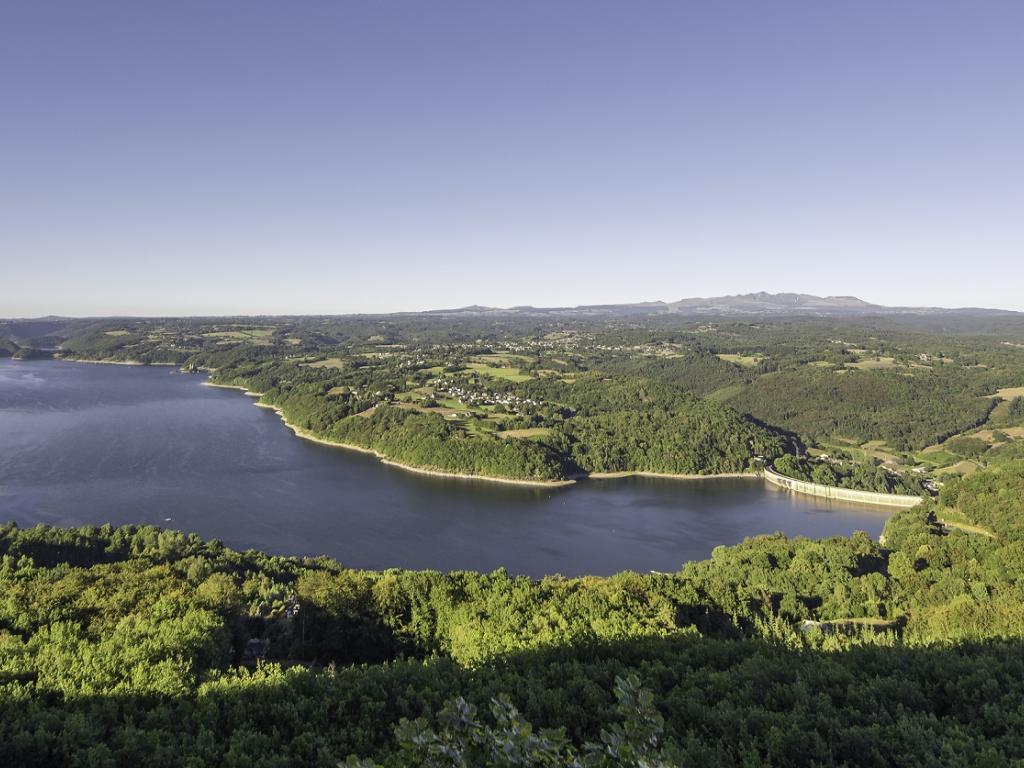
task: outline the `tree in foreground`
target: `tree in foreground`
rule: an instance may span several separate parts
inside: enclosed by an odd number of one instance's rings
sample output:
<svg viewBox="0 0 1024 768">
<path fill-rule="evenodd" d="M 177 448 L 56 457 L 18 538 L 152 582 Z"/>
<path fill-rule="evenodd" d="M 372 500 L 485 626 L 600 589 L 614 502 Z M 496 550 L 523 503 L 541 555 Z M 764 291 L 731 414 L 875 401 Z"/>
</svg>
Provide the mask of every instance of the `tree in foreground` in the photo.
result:
<svg viewBox="0 0 1024 768">
<path fill-rule="evenodd" d="M 622 721 L 601 732 L 599 743 L 586 743 L 580 751 L 570 743 L 561 729 L 535 731 L 504 693 L 491 701 L 493 725 L 483 721 L 476 708 L 460 697 L 448 701 L 439 712 L 434 726 L 422 717 L 410 722 L 404 718 L 394 730 L 400 747 L 397 764 L 414 768 L 474 768 L 479 765 L 500 768 L 677 768 L 682 765 L 682 758 L 673 746 L 663 743 L 664 720 L 653 704 L 653 695 L 641 686 L 636 675 L 616 678 L 615 692 L 618 713 Z M 360 760 L 354 756 L 341 766 L 345 768 L 381 768 L 371 760 Z"/>
</svg>

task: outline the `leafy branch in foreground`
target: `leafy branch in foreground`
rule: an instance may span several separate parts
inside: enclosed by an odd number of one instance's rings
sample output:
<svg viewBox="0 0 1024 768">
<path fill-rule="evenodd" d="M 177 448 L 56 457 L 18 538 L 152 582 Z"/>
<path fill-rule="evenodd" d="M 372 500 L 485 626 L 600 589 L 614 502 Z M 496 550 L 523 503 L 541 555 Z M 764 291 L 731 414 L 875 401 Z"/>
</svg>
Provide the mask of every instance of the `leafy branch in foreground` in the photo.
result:
<svg viewBox="0 0 1024 768">
<path fill-rule="evenodd" d="M 460 697 L 448 701 L 437 715 L 437 724 L 433 726 L 424 718 L 404 719 L 396 726 L 395 733 L 401 750 L 397 757 L 397 764 L 418 768 L 472 768 L 485 765 L 497 768 L 674 768 L 682 765 L 682 758 L 674 747 L 662 743 L 664 720 L 654 706 L 652 693 L 642 687 L 636 675 L 615 678 L 616 710 L 623 721 L 601 731 L 599 743 L 586 743 L 580 751 L 569 742 L 562 729 L 546 729 L 536 732 L 504 693 L 490 702 L 494 725 L 483 722 L 476 708 Z M 341 766 L 348 768 L 382 768 L 371 760 L 351 756 Z"/>
</svg>

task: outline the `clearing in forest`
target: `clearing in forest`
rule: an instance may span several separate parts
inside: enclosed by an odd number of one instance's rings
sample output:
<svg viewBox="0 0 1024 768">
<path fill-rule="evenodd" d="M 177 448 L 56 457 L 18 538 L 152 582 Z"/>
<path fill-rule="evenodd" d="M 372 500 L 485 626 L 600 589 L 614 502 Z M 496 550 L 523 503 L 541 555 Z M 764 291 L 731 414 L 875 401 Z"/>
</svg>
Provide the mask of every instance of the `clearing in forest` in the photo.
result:
<svg viewBox="0 0 1024 768">
<path fill-rule="evenodd" d="M 875 359 L 863 359 L 850 363 L 846 363 L 847 367 L 867 370 L 872 369 L 885 369 L 899 367 L 899 365 L 893 357 L 880 357 Z"/>
<path fill-rule="evenodd" d="M 513 382 L 520 382 L 527 381 L 533 378 L 532 374 L 524 373 L 518 368 L 506 367 L 497 367 L 482 363 L 470 363 L 466 365 L 466 369 L 471 370 L 479 374 Z"/>
<path fill-rule="evenodd" d="M 764 357 L 758 354 L 748 355 L 725 353 L 715 355 L 721 360 L 735 364 L 742 367 L 754 367 L 763 361 Z"/>
<path fill-rule="evenodd" d="M 987 396 L 994 399 L 1008 400 L 1006 401 L 1012 400 L 1018 397 L 1024 397 L 1024 386 L 1019 386 L 1017 387 L 1003 388 L 998 390 L 995 394 Z"/>
<path fill-rule="evenodd" d="M 502 438 L 531 438 L 545 436 L 549 435 L 551 430 L 544 427 L 533 427 L 535 428 L 514 429 L 495 433 Z"/>
</svg>

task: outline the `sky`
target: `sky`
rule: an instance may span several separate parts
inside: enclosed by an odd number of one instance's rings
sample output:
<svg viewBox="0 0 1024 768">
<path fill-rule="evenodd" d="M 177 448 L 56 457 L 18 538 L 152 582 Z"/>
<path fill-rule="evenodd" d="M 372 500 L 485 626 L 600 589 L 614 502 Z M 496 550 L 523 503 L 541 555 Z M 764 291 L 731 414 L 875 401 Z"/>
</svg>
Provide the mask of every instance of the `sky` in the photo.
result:
<svg viewBox="0 0 1024 768">
<path fill-rule="evenodd" d="M 1024 308 L 1024 2 L 884 2 L 508 0 L 454 2 L 201 0 L 0 3 L 0 316 L 330 313 L 409 311 L 474 304 L 556 306 L 676 299 L 762 291 L 849 295 L 884 304 Z"/>
</svg>

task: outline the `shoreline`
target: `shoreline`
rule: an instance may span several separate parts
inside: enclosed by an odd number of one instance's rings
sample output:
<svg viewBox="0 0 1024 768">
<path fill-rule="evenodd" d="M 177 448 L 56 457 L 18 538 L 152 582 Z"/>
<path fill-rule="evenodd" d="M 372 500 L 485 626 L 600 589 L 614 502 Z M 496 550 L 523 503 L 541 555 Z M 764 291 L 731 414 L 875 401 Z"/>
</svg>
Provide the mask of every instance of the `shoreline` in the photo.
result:
<svg viewBox="0 0 1024 768">
<path fill-rule="evenodd" d="M 272 404 L 254 402 L 254 406 L 274 411 L 282 421 L 297 437 L 331 447 L 355 451 L 375 456 L 383 464 L 423 475 L 464 480 L 474 480 L 532 487 L 555 488 L 576 484 L 576 479 L 552 480 L 528 480 L 462 473 L 458 473 L 406 464 L 390 458 L 374 449 L 352 444 L 324 439 L 289 422 L 281 410 Z M 205 381 L 201 385 L 219 388 L 239 390 L 245 395 L 256 398 L 262 397 L 262 393 L 253 392 L 242 386 L 221 384 Z"/>
<path fill-rule="evenodd" d="M 273 410 L 287 427 L 298 437 L 327 446 L 366 453 L 374 456 L 383 464 L 419 474 L 464 480 L 475 480 L 524 486 L 554 488 L 569 486 L 580 481 L 618 479 L 633 477 L 642 477 L 686 481 L 724 479 L 759 479 L 768 484 L 799 494 L 874 507 L 908 507 L 911 497 L 904 497 L 893 494 L 882 494 L 823 486 L 816 486 L 813 491 L 793 486 L 808 485 L 779 475 L 777 480 L 770 476 L 776 474 L 769 470 L 708 474 L 675 474 L 639 470 L 631 471 L 582 473 L 563 480 L 524 480 L 451 472 L 406 464 L 390 458 L 374 449 L 321 438 L 289 422 L 279 408 L 270 404 L 254 402 L 257 407 Z M 242 386 L 214 383 L 207 380 L 201 385 L 220 388 L 237 390 L 250 397 L 259 398 L 263 393 L 253 392 Z"/>
<path fill-rule="evenodd" d="M 581 476 L 586 479 L 618 479 L 632 477 L 643 477 L 680 480 L 727 479 L 747 478 L 752 479 L 759 479 L 762 475 L 757 471 L 743 472 L 732 472 L 708 474 L 701 474 L 690 473 L 679 474 L 638 470 L 636 471 L 602 472 L 587 473 Z"/>
<path fill-rule="evenodd" d="M 565 487 L 576 484 L 580 480 L 590 480 L 618 479 L 635 476 L 679 480 L 695 480 L 741 478 L 757 479 L 760 475 L 755 472 L 708 474 L 677 474 L 634 471 L 582 474 L 561 480 L 528 480 L 454 472 L 411 465 L 393 459 L 372 448 L 325 439 L 318 436 L 289 422 L 279 408 L 271 404 L 254 402 L 254 406 L 274 411 L 282 421 L 297 437 L 331 447 L 356 451 L 374 456 L 383 464 L 407 471 L 429 476 L 465 480 L 475 480 L 531 487 L 554 488 Z M 218 388 L 237 390 L 250 397 L 257 398 L 262 397 L 262 393 L 252 391 L 243 386 L 217 383 L 206 380 L 201 385 Z"/>
<path fill-rule="evenodd" d="M 170 366 L 174 367 L 180 364 L 171 362 L 146 362 L 134 360 L 123 361 L 119 360 L 103 360 L 83 359 L 68 357 L 54 357 L 55 360 L 91 364 L 100 364 L 117 365 L 137 367 L 152 366 Z"/>
<path fill-rule="evenodd" d="M 560 480 L 529 480 L 462 473 L 412 465 L 395 460 L 372 448 L 322 438 L 289 422 L 282 411 L 274 405 L 254 401 L 254 406 L 272 410 L 297 437 L 323 445 L 372 455 L 385 465 L 427 476 L 465 480 L 474 480 L 530 487 L 549 488 L 567 487 L 583 480 L 604 480 L 640 477 L 686 481 L 724 479 L 761 479 L 766 483 L 798 494 L 877 507 L 908 507 L 920 502 L 920 498 L 868 492 L 814 485 L 780 475 L 773 477 L 774 472 L 762 470 L 708 474 L 678 474 L 640 470 L 628 471 L 582 473 Z M 148 363 L 140 361 L 90 360 L 61 357 L 52 359 L 61 361 L 129 366 L 178 366 L 177 363 L 164 362 Z M 264 393 L 254 392 L 242 386 L 217 383 L 206 380 L 200 385 L 218 388 L 237 390 L 250 397 L 260 398 Z M 202 369 L 209 373 L 213 369 Z"/>
</svg>

